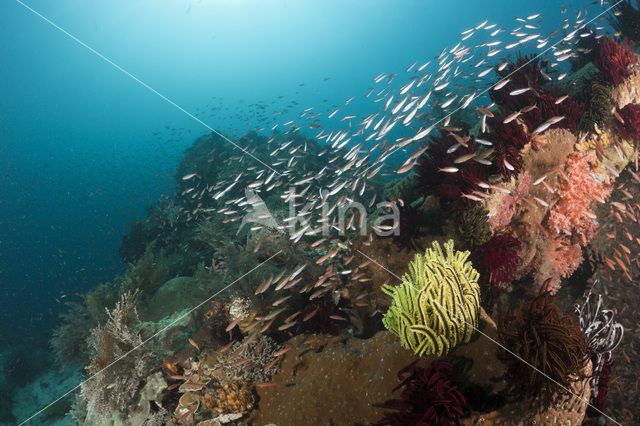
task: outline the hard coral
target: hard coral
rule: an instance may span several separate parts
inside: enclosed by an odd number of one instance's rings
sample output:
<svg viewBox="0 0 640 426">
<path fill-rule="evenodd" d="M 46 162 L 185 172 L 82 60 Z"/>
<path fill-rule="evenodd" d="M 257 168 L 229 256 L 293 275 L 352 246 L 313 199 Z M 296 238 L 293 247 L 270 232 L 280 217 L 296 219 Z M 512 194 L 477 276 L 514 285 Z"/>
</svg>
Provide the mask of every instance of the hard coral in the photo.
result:
<svg viewBox="0 0 640 426">
<path fill-rule="evenodd" d="M 522 302 L 517 310 L 505 313 L 499 320 L 498 336 L 500 341 L 511 353 L 501 350 L 500 355 L 507 363 L 506 377 L 516 395 L 523 396 L 537 396 L 544 389 L 548 396 L 561 389 L 560 385 L 568 389 L 572 381 L 578 376 L 589 360 L 589 353 L 585 336 L 582 331 L 574 313 L 561 313 L 554 301 L 554 297 L 547 293 L 541 293 L 529 303 Z M 529 364 L 523 363 L 521 358 Z M 515 358 L 514 353 L 519 359 Z"/>
<path fill-rule="evenodd" d="M 468 343 L 478 322 L 480 292 L 477 282 L 479 274 L 467 260 L 470 252 L 454 252 L 453 241 L 449 240 L 444 246 L 446 255 L 436 240 L 423 256 L 418 253 L 409 265 L 409 272 L 403 276 L 403 282 L 397 286 L 383 285 L 382 290 L 394 300 L 382 320 L 386 328 L 399 336 L 403 347 L 410 349 L 418 355 L 428 354 L 445 355 L 459 343 Z"/>
<path fill-rule="evenodd" d="M 474 161 L 469 161 L 459 164 L 454 163 L 455 158 L 475 152 L 473 146 L 468 148 L 461 146 L 453 152 L 447 152 L 458 143 L 454 135 L 450 133 L 440 137 L 433 137 L 428 151 L 421 157 L 418 169 L 418 181 L 421 192 L 426 195 L 433 195 L 438 197 L 445 212 L 462 211 L 474 202 L 461 195 L 469 194 L 479 190 L 478 184 L 486 180 L 488 168 Z M 455 173 L 450 173 L 440 170 L 447 167 L 454 167 L 460 170 Z"/>
<path fill-rule="evenodd" d="M 521 242 L 509 233 L 504 233 L 496 235 L 480 247 L 478 250 L 482 259 L 482 266 L 486 272 L 489 282 L 492 287 L 503 287 L 515 279 L 518 265 L 520 261 L 518 253 L 521 247 Z"/>
<path fill-rule="evenodd" d="M 453 382 L 454 368 L 449 362 L 442 360 L 435 360 L 428 369 L 418 367 L 416 361 L 399 371 L 398 377 L 402 382 L 393 391 L 403 388 L 400 399 L 393 399 L 381 404 L 375 404 L 376 407 L 394 410 L 395 412 L 386 413 L 383 419 L 375 424 L 380 426 L 385 425 L 416 425 L 420 424 L 439 425 L 446 425 L 457 424 L 466 406 L 466 400 L 464 396 Z"/>
<path fill-rule="evenodd" d="M 208 410 L 217 415 L 237 413 L 244 413 L 250 410 L 253 406 L 255 402 L 255 398 L 249 386 L 235 383 L 231 383 L 220 386 L 212 392 L 205 392 L 202 401 L 202 408 Z"/>
<path fill-rule="evenodd" d="M 628 104 L 618 112 L 624 122 L 616 121 L 619 133 L 623 138 L 640 142 L 640 104 Z"/>
<path fill-rule="evenodd" d="M 637 57 L 633 52 L 633 48 L 632 43 L 619 43 L 614 39 L 610 37 L 605 37 L 599 41 L 595 55 L 594 63 L 600 70 L 602 79 L 607 82 L 617 85 L 623 82 L 624 79 L 629 76 L 629 66 L 637 63 Z"/>
</svg>

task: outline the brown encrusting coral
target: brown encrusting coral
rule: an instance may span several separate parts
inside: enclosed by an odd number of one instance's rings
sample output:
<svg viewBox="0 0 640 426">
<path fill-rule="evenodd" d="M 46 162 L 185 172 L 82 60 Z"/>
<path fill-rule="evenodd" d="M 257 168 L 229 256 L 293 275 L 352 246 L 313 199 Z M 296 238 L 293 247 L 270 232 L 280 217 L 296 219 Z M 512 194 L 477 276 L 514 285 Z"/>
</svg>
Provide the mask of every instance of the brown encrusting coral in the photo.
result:
<svg viewBox="0 0 640 426">
<path fill-rule="evenodd" d="M 522 302 L 519 308 L 514 311 L 503 314 L 499 319 L 498 334 L 500 342 L 512 353 L 501 351 L 501 356 L 507 363 L 506 377 L 515 395 L 534 396 L 546 392 L 549 397 L 560 388 L 568 389 L 590 359 L 586 340 L 576 316 L 572 313 L 562 313 L 554 302 L 554 297 L 547 293 L 541 293 L 529 302 Z"/>
</svg>

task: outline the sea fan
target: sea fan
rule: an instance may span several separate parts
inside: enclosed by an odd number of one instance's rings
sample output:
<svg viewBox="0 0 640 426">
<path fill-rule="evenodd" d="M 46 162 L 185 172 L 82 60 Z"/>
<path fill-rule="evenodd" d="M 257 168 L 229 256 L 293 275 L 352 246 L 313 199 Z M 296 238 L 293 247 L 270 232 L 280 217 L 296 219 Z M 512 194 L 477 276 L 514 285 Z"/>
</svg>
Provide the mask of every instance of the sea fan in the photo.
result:
<svg viewBox="0 0 640 426">
<path fill-rule="evenodd" d="M 379 426 L 388 425 L 446 425 L 457 424 L 467 404 L 464 396 L 453 382 L 454 374 L 454 368 L 449 362 L 442 360 L 435 360 L 428 369 L 417 366 L 418 359 L 398 372 L 398 377 L 402 382 L 393 391 L 403 388 L 400 399 L 393 399 L 381 404 L 375 404 L 376 407 L 394 410 L 394 412 L 386 413 L 383 419 L 375 424 Z"/>
<path fill-rule="evenodd" d="M 607 37 L 600 40 L 595 56 L 594 63 L 600 70 L 602 79 L 615 85 L 622 83 L 625 78 L 629 76 L 629 66 L 637 62 L 637 57 L 633 52 L 633 43 L 619 43 L 611 37 Z"/>
<path fill-rule="evenodd" d="M 617 123 L 618 130 L 621 136 L 626 139 L 631 139 L 636 142 L 640 142 L 640 104 L 628 104 L 618 112 L 624 122 L 616 121 Z"/>
<path fill-rule="evenodd" d="M 492 287 L 502 287 L 515 279 L 518 265 L 520 261 L 518 253 L 521 247 L 521 242 L 509 233 L 502 233 L 495 236 L 479 248 L 479 252 L 482 260 L 481 263 Z"/>
</svg>

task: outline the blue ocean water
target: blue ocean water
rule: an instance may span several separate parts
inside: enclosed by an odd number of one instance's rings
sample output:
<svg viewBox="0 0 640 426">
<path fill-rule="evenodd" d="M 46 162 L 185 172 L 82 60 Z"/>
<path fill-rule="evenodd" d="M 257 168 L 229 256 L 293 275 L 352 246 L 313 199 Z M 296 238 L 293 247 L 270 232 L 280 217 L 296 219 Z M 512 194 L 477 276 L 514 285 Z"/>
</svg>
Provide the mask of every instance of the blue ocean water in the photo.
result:
<svg viewBox="0 0 640 426">
<path fill-rule="evenodd" d="M 301 0 L 113 0 L 106 2 L 21 0 L 0 3 L 0 252 L 0 292 L 2 296 L 0 350 L 9 351 L 21 346 L 40 353 L 39 359 L 53 361 L 47 341 L 67 301 L 75 300 L 99 283 L 108 282 L 126 269 L 117 252 L 129 224 L 143 217 L 148 207 L 174 191 L 176 164 L 197 137 L 211 132 L 184 111 L 230 137 L 263 127 L 265 135 L 273 124 L 295 119 L 307 106 L 326 114 L 353 96 L 352 113 L 363 117 L 372 112 L 363 97 L 377 73 L 401 72 L 414 61 L 424 62 L 457 43 L 461 32 L 487 19 L 500 23 L 536 13 L 545 15 L 540 31 L 548 33 L 562 24 L 561 2 L 434 0 L 373 1 Z M 111 64 L 88 49 L 87 45 L 110 60 Z M 116 68 L 114 64 L 136 77 L 137 81 Z M 141 81 L 164 96 L 167 100 L 142 85 Z"/>
</svg>

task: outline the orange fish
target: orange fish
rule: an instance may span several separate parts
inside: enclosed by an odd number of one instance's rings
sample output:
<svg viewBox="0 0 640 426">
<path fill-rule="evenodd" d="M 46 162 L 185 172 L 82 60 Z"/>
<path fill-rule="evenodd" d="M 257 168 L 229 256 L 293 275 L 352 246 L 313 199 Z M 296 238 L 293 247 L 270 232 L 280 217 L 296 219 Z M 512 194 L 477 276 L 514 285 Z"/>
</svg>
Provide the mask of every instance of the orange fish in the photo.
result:
<svg viewBox="0 0 640 426">
<path fill-rule="evenodd" d="M 163 360 L 162 362 L 163 366 L 173 373 L 176 374 L 178 374 L 179 370 L 177 366 L 174 364 L 166 360 Z"/>
<path fill-rule="evenodd" d="M 198 345 L 197 346 L 196 342 L 191 338 L 188 339 L 189 344 L 190 344 L 194 347 L 199 351 L 200 351 L 200 349 Z"/>
</svg>

